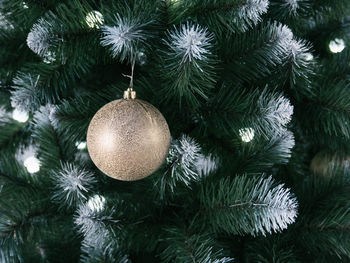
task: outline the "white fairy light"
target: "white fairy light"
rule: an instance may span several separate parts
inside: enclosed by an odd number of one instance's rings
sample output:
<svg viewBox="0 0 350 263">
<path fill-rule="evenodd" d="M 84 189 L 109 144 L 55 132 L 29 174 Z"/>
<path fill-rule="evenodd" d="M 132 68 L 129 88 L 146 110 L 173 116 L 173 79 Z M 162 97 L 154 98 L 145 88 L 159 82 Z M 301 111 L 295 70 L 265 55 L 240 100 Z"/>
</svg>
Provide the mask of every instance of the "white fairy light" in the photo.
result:
<svg viewBox="0 0 350 263">
<path fill-rule="evenodd" d="M 28 9 L 29 7 L 24 0 L 22 3 L 22 5 L 24 9 Z"/>
<path fill-rule="evenodd" d="M 77 148 L 77 149 L 81 150 L 86 149 L 87 145 L 88 144 L 84 141 L 85 142 L 76 142 L 75 145 Z"/>
<path fill-rule="evenodd" d="M 27 169 L 28 172 L 32 174 L 38 172 L 40 169 L 40 161 L 34 156 L 30 156 L 24 160 L 24 165 Z"/>
<path fill-rule="evenodd" d="M 338 53 L 342 52 L 345 47 L 345 43 L 343 39 L 335 38 L 334 40 L 330 41 L 329 46 L 330 51 L 333 53 Z"/>
<path fill-rule="evenodd" d="M 89 199 L 87 203 L 89 208 L 93 211 L 102 211 L 104 208 L 106 201 L 104 197 L 100 195 L 95 195 Z"/>
<path fill-rule="evenodd" d="M 104 21 L 103 15 L 98 11 L 92 11 L 88 13 L 85 19 L 85 20 L 87 24 L 90 28 L 97 28 L 97 29 L 101 26 L 99 25 L 103 25 Z"/>
<path fill-rule="evenodd" d="M 13 113 L 12 114 L 12 118 L 17 121 L 23 123 L 27 121 L 29 117 L 28 113 L 25 111 L 21 111 L 17 109 L 14 109 Z"/>
<path fill-rule="evenodd" d="M 305 52 L 304 57 L 306 61 L 309 61 L 313 60 L 314 56 L 310 53 L 308 53 L 310 52 L 306 53 Z"/>
<path fill-rule="evenodd" d="M 241 128 L 243 129 L 239 129 L 239 135 L 240 135 L 243 142 L 251 142 L 249 141 L 253 140 L 255 133 L 254 129 L 250 128 Z"/>
</svg>

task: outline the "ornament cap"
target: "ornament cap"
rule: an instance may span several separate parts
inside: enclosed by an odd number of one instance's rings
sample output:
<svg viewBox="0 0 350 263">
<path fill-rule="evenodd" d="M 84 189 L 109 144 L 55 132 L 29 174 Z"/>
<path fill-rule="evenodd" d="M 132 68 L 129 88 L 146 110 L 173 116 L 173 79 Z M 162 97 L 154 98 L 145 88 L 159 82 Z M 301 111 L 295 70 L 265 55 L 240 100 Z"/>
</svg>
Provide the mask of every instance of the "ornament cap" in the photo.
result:
<svg viewBox="0 0 350 263">
<path fill-rule="evenodd" d="M 134 90 L 131 88 L 129 88 L 125 91 L 124 92 L 123 98 L 128 100 L 129 99 L 135 99 L 136 97 L 136 91 L 132 91 Z"/>
</svg>

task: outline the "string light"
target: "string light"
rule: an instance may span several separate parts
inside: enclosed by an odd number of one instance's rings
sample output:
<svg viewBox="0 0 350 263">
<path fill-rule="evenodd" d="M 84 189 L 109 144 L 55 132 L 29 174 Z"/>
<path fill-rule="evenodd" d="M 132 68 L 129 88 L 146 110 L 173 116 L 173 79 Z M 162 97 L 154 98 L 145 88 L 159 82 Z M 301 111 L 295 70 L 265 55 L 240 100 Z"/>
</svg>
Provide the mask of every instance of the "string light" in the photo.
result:
<svg viewBox="0 0 350 263">
<path fill-rule="evenodd" d="M 76 141 L 75 146 L 78 148 L 76 149 L 83 150 L 87 148 L 87 144 L 84 140 L 84 142 L 77 142 Z"/>
<path fill-rule="evenodd" d="M 345 43 L 343 39 L 335 38 L 334 40 L 330 41 L 329 46 L 330 51 L 333 53 L 338 53 L 342 52 L 345 47 Z"/>
<path fill-rule="evenodd" d="M 240 135 L 243 142 L 250 142 L 254 137 L 255 132 L 254 131 L 252 128 L 241 128 L 243 129 L 239 129 L 239 135 Z"/>
<path fill-rule="evenodd" d="M 305 52 L 304 57 L 306 61 L 309 61 L 313 60 L 314 56 L 310 53 L 306 53 Z"/>
<path fill-rule="evenodd" d="M 17 121 L 23 123 L 27 121 L 29 117 L 28 113 L 24 111 L 21 111 L 17 109 L 14 109 L 13 113 L 12 114 L 12 118 Z"/>
<path fill-rule="evenodd" d="M 35 156 L 31 156 L 27 158 L 26 158 L 24 162 L 24 166 L 25 166 L 28 172 L 32 174 L 38 172 L 40 169 L 40 162 Z"/>
</svg>

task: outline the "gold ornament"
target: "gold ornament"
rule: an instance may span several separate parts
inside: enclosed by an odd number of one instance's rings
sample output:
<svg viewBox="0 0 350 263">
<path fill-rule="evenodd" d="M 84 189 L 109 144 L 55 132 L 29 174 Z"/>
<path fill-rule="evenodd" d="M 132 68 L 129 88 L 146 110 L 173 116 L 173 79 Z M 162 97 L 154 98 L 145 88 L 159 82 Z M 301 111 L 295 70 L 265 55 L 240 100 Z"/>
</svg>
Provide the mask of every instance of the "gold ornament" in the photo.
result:
<svg viewBox="0 0 350 263">
<path fill-rule="evenodd" d="M 322 175 L 326 175 L 331 173 L 332 168 L 336 167 L 339 168 L 344 168 L 346 164 L 346 162 L 350 161 L 349 157 L 341 155 L 342 154 L 332 153 L 324 150 L 319 152 L 315 155 L 311 161 L 310 165 L 310 169 L 313 173 Z"/>
<path fill-rule="evenodd" d="M 101 171 L 113 178 L 125 181 L 132 181 L 141 179 L 148 176 L 157 170 L 163 162 L 168 152 L 170 144 L 170 132 L 166 121 L 162 114 L 152 105 L 144 101 L 135 98 L 136 94 L 130 87 L 124 94 L 124 99 L 115 100 L 105 105 L 94 115 L 89 125 L 87 135 L 87 141 L 88 151 L 92 160 Z"/>
</svg>

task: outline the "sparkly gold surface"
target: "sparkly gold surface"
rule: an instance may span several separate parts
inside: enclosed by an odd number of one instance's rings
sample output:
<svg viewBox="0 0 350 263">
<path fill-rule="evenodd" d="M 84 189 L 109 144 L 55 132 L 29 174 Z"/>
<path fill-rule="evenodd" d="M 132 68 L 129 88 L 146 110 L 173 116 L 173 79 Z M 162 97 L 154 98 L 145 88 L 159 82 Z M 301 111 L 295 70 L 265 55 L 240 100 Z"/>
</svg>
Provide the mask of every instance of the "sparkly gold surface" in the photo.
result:
<svg viewBox="0 0 350 263">
<path fill-rule="evenodd" d="M 87 135 L 87 143 L 89 155 L 97 167 L 104 173 L 113 178 L 125 181 L 131 181 L 141 179 L 151 174 L 157 170 L 163 162 L 168 152 L 170 141 L 170 132 L 166 121 L 160 112 L 152 105 L 144 101 L 136 99 L 131 100 L 119 99 L 111 102 L 102 107 L 94 116 L 89 125 Z"/>
</svg>

